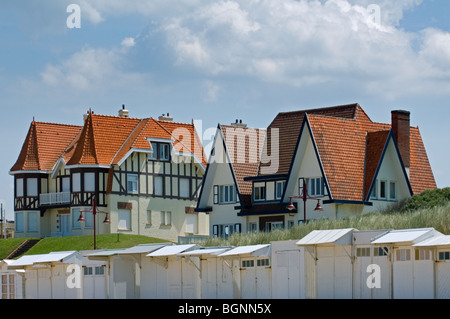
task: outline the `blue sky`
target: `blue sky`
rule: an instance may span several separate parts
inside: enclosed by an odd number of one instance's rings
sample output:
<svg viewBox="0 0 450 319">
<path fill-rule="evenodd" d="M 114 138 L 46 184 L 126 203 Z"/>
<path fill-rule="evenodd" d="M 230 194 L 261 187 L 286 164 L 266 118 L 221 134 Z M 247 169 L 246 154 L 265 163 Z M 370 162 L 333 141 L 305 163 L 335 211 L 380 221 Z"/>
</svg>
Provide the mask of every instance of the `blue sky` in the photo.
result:
<svg viewBox="0 0 450 319">
<path fill-rule="evenodd" d="M 450 126 L 450 23 L 447 17 L 450 12 L 450 1 L 444 0 L 325 0 L 309 1 L 279 0 L 236 0 L 218 1 L 196 0 L 130 0 L 60 0 L 24 1 L 3 0 L 0 4 L 0 93 L 2 104 L 0 123 L 2 149 L 0 179 L 0 201 L 5 204 L 8 218 L 13 219 L 13 178 L 7 173 L 17 158 L 33 116 L 39 121 L 82 125 L 82 116 L 90 107 L 98 114 L 115 115 L 123 103 L 134 117 L 155 117 L 168 112 L 179 122 L 201 120 L 204 145 L 208 145 L 217 123 L 229 124 L 240 118 L 251 127 L 266 127 L 279 112 L 354 103 L 359 103 L 374 121 L 390 123 L 390 110 L 405 109 L 410 111 L 412 124 L 420 128 L 439 188 L 450 186 L 450 171 L 448 167 Z M 66 21 L 70 14 L 66 10 L 71 3 L 80 5 L 81 28 L 68 29 Z"/>
</svg>

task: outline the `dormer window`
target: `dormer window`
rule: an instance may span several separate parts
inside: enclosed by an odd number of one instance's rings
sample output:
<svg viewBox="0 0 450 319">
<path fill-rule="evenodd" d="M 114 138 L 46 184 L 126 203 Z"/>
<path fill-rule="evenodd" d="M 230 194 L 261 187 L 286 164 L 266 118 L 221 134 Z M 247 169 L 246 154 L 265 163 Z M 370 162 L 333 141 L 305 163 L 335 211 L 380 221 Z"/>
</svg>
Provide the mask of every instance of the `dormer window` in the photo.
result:
<svg viewBox="0 0 450 319">
<path fill-rule="evenodd" d="M 170 144 L 166 143 L 152 142 L 150 142 L 152 147 L 152 153 L 149 153 L 148 158 L 150 160 L 170 161 Z"/>
<path fill-rule="evenodd" d="M 264 182 L 260 183 L 255 183 L 254 186 L 254 200 L 257 201 L 264 201 L 266 198 L 266 186 Z"/>
</svg>

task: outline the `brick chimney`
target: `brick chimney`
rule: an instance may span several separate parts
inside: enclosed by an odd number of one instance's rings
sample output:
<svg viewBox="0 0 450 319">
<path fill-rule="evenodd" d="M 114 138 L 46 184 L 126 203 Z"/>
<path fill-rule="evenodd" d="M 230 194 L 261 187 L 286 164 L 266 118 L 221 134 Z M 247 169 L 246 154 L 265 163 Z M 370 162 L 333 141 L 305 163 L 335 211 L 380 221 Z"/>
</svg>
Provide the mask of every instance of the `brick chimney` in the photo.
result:
<svg viewBox="0 0 450 319">
<path fill-rule="evenodd" d="M 410 165 L 410 112 L 402 110 L 395 110 L 391 112 L 392 118 L 392 127 L 393 133 L 398 145 L 399 149 L 405 168 L 409 169 Z"/>
</svg>

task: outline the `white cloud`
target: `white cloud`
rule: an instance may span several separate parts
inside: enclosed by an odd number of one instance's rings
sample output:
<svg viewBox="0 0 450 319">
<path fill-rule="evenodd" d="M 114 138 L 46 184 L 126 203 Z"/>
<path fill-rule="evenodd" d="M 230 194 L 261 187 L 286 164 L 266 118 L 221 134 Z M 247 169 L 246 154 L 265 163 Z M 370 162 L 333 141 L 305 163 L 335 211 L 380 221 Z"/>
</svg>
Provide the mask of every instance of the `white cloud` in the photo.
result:
<svg viewBox="0 0 450 319">
<path fill-rule="evenodd" d="M 135 39 L 131 37 L 126 37 L 128 38 L 123 39 L 121 43 L 122 46 L 127 47 L 132 47 L 136 45 Z"/>
</svg>

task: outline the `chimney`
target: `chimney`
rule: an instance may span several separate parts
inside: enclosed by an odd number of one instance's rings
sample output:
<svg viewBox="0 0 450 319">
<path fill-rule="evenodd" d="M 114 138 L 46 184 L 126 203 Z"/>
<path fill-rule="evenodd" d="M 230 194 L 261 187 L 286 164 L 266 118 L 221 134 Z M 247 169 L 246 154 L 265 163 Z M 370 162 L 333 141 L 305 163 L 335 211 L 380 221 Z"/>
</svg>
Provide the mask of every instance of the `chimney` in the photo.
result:
<svg viewBox="0 0 450 319">
<path fill-rule="evenodd" d="M 243 119 L 239 120 L 237 118 L 235 123 L 231 123 L 231 126 L 245 128 L 247 128 L 247 124 L 244 124 L 242 120 Z"/>
<path fill-rule="evenodd" d="M 122 108 L 123 109 L 119 110 L 119 117 L 123 117 L 128 118 L 129 116 L 129 111 L 125 109 L 125 105 L 123 103 Z"/>
<path fill-rule="evenodd" d="M 402 110 L 395 110 L 391 112 L 392 116 L 392 127 L 393 133 L 398 145 L 399 149 L 405 168 L 409 169 L 410 165 L 410 112 Z"/>
<path fill-rule="evenodd" d="M 169 113 L 165 114 L 167 115 L 163 114 L 160 116 L 159 116 L 158 120 L 163 121 L 167 121 L 171 122 L 173 121 L 173 117 L 171 117 Z"/>
</svg>

